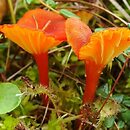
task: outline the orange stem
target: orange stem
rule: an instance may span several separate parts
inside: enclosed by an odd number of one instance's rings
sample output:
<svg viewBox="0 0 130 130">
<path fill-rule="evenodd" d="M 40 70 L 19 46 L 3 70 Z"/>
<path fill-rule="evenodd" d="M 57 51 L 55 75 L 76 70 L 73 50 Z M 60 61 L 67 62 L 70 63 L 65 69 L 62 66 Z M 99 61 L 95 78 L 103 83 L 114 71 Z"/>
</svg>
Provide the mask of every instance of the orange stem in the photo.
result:
<svg viewBox="0 0 130 130">
<path fill-rule="evenodd" d="M 86 85 L 83 97 L 83 104 L 92 102 L 94 99 L 95 94 L 99 79 L 101 72 L 103 68 L 104 67 L 102 67 L 98 65 L 93 61 L 87 61 L 85 62 L 86 76 L 87 76 L 86 79 Z"/>
<path fill-rule="evenodd" d="M 49 87 L 49 83 L 48 70 L 48 52 L 40 54 L 35 55 L 37 54 L 35 54 L 34 57 L 38 67 L 39 77 L 39 79 L 42 86 L 43 84 L 43 87 L 47 87 L 45 88 Z M 48 102 L 48 98 L 47 95 L 43 95 L 42 97 L 44 105 L 45 103 L 45 106 Z"/>
</svg>

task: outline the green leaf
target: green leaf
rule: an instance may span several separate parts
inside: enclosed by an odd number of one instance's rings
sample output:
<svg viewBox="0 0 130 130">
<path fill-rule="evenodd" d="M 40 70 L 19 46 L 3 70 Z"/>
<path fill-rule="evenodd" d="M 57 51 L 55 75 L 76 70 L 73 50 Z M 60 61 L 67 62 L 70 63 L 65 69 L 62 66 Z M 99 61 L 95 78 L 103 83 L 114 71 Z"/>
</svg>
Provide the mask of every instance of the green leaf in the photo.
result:
<svg viewBox="0 0 130 130">
<path fill-rule="evenodd" d="M 0 73 L 2 73 L 6 70 L 4 68 L 0 68 Z"/>
<path fill-rule="evenodd" d="M 0 49 L 4 49 L 8 47 L 7 46 L 6 44 L 0 44 Z"/>
<path fill-rule="evenodd" d="M 47 4 L 53 8 L 56 8 L 56 2 L 53 0 L 46 0 L 46 4 Z"/>
<path fill-rule="evenodd" d="M 127 25 L 130 30 L 130 23 L 127 24 Z"/>
<path fill-rule="evenodd" d="M 124 127 L 125 123 L 122 121 L 118 121 L 117 126 L 118 124 L 118 128 L 122 129 Z"/>
<path fill-rule="evenodd" d="M 128 96 L 124 96 L 124 98 L 122 104 L 126 105 L 124 106 L 130 107 L 130 97 Z"/>
<path fill-rule="evenodd" d="M 64 56 L 61 64 L 64 65 L 65 65 L 69 55 L 69 52 L 66 52 L 65 56 Z"/>
<path fill-rule="evenodd" d="M 68 18 L 75 17 L 76 18 L 80 18 L 80 17 L 70 11 L 66 9 L 62 9 L 58 12 L 60 12 L 60 14 Z"/>
<path fill-rule="evenodd" d="M 21 101 L 21 93 L 18 87 L 15 85 L 11 83 L 0 83 L 0 114 L 4 114 L 9 112 L 13 110 L 18 106 L 19 106 L 19 105 Z"/>
<path fill-rule="evenodd" d="M 61 120 L 56 117 L 56 113 L 53 111 L 52 110 L 51 117 L 51 118 L 48 123 L 48 130 L 61 130 Z"/>
<path fill-rule="evenodd" d="M 115 117 L 113 116 L 109 117 L 107 117 L 104 122 L 104 125 L 108 128 L 110 128 L 114 125 Z"/>
<path fill-rule="evenodd" d="M 107 97 L 109 92 L 109 88 L 108 84 L 104 84 L 106 85 L 103 85 L 97 89 L 96 94 L 100 96 L 101 97 L 106 98 Z"/>
<path fill-rule="evenodd" d="M 130 46 L 128 49 L 124 51 L 124 53 L 129 54 L 130 52 Z"/>
<path fill-rule="evenodd" d="M 128 109 L 126 106 L 122 105 L 121 104 L 120 112 L 122 113 L 127 111 Z"/>
<path fill-rule="evenodd" d="M 76 55 L 72 54 L 70 60 L 73 62 L 77 62 L 78 61 L 78 57 Z"/>
<path fill-rule="evenodd" d="M 37 0 L 24 0 L 24 2 L 26 2 L 28 4 L 37 4 L 41 3 Z"/>
<path fill-rule="evenodd" d="M 10 116 L 7 116 L 4 121 L 4 128 L 7 130 L 14 130 L 16 126 L 19 122 L 18 119 L 16 119 Z"/>
<path fill-rule="evenodd" d="M 121 103 L 123 101 L 124 95 L 120 94 L 115 94 L 111 97 L 115 99 L 113 100 L 115 100 L 119 103 Z"/>
<path fill-rule="evenodd" d="M 34 0 L 25 0 L 28 4 L 32 4 L 30 3 Z"/>
<path fill-rule="evenodd" d="M 93 31 L 96 32 L 97 32 L 105 30 L 105 28 L 97 28 Z"/>
<path fill-rule="evenodd" d="M 121 62 L 125 63 L 126 59 L 122 54 L 118 56 L 118 58 Z M 119 61 L 118 60 L 118 62 L 119 62 Z"/>
<path fill-rule="evenodd" d="M 127 109 L 126 111 L 121 113 L 121 116 L 124 121 L 130 125 L 130 110 Z"/>
<path fill-rule="evenodd" d="M 38 77 L 37 66 L 34 65 L 34 66 L 28 68 L 25 74 L 26 74 L 27 77 L 30 77 L 28 78 L 34 82 L 38 81 Z"/>
</svg>

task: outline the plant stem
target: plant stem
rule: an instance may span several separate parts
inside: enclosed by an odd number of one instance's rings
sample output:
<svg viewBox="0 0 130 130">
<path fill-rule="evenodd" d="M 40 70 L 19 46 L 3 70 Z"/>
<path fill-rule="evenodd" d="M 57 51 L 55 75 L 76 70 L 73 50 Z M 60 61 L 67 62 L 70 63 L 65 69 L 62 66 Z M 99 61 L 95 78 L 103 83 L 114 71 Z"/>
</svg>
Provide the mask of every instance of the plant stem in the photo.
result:
<svg viewBox="0 0 130 130">
<path fill-rule="evenodd" d="M 10 8 L 11 20 L 14 25 L 16 23 L 15 14 L 14 13 L 12 0 L 8 0 L 9 10 Z M 5 69 L 7 71 L 9 61 L 10 51 L 11 45 L 10 40 L 8 46 L 7 55 Z"/>
<path fill-rule="evenodd" d="M 39 77 L 40 82 L 43 86 L 47 88 L 49 85 L 48 70 L 48 53 L 41 53 L 43 54 L 34 55 L 34 57 L 36 61 L 38 67 Z"/>
<path fill-rule="evenodd" d="M 86 79 L 86 84 L 85 91 L 83 97 L 83 104 L 88 103 L 93 101 L 95 94 L 97 85 L 98 85 L 99 78 L 102 70 L 104 68 L 100 66 L 97 66 L 95 62 L 93 61 L 87 61 L 85 62 L 86 76 L 87 76 Z"/>
<path fill-rule="evenodd" d="M 16 23 L 15 14 L 14 13 L 12 0 L 8 0 L 8 3 L 10 11 L 12 23 Z"/>
<path fill-rule="evenodd" d="M 49 88 L 49 84 L 48 69 L 48 52 L 45 52 L 45 53 L 34 55 L 34 57 L 38 67 L 39 76 L 40 84 L 44 86 L 43 87 L 47 88 L 48 86 Z M 43 102 L 46 106 L 48 102 L 48 96 L 44 95 L 43 94 L 42 100 L 43 98 Z"/>
</svg>

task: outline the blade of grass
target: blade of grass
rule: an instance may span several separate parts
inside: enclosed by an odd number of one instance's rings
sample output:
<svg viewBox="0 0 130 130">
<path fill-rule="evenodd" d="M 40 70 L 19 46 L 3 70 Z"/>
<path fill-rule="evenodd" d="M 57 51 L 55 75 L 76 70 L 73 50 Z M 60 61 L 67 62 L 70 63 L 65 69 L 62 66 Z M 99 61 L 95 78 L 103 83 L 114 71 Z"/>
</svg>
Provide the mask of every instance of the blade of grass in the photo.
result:
<svg viewBox="0 0 130 130">
<path fill-rule="evenodd" d="M 127 1 L 125 0 L 123 0 L 124 3 L 129 10 L 130 10 L 130 7 Z"/>
<path fill-rule="evenodd" d="M 14 11 L 13 6 L 13 1 L 12 0 L 8 0 L 8 3 L 11 16 L 12 23 L 15 24 L 16 22 Z"/>
<path fill-rule="evenodd" d="M 126 11 L 119 5 L 119 3 L 114 0 L 109 0 L 120 12 L 128 21 L 130 21 L 130 17 Z"/>
</svg>

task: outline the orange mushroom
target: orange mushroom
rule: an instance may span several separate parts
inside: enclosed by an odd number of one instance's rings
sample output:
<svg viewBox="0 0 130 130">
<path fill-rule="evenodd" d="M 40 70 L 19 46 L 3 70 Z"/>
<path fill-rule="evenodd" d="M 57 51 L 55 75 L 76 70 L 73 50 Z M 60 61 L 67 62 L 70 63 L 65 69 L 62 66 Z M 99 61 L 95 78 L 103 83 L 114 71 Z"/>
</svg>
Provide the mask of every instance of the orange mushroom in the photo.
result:
<svg viewBox="0 0 130 130">
<path fill-rule="evenodd" d="M 86 25 L 86 24 L 81 22 L 79 19 L 75 18 L 70 18 L 66 20 L 66 24 L 65 26 L 67 39 L 69 43 L 72 47 L 74 51 L 77 56 L 79 55 L 79 51 L 82 46 L 88 42 L 89 38 L 92 33 L 91 29 L 87 26 Z"/>
<path fill-rule="evenodd" d="M 88 35 L 90 31 L 89 31 L 85 34 L 84 32 L 83 34 L 81 33 L 86 31 L 86 26 L 84 29 L 84 23 L 77 19 L 71 18 L 66 21 L 66 33 L 68 40 L 68 41 L 72 46 L 72 48 L 75 48 L 81 45 L 78 52 L 77 52 L 74 50 L 79 59 L 85 61 L 86 77 L 86 85 L 84 94 L 83 99 L 83 103 L 85 103 L 92 102 L 94 98 L 97 85 L 98 85 L 99 78 L 102 71 L 107 64 L 112 61 L 113 58 L 117 56 L 123 51 L 127 49 L 130 45 L 130 31 L 129 29 L 124 27 L 120 28 L 109 28 L 105 30 L 98 32 L 94 33 L 90 36 L 91 35 Z M 78 42 L 80 36 L 81 39 L 85 39 L 84 37 L 86 37 L 86 42 L 84 40 L 80 40 L 80 42 Z M 70 34 L 70 24 L 72 29 L 73 28 L 74 28 L 74 32 L 73 30 Z M 83 26 L 82 30 L 79 30 L 79 27 Z M 73 23 L 77 20 L 77 24 Z M 76 31 L 76 36 L 75 34 Z"/>
<path fill-rule="evenodd" d="M 24 14 L 24 16 L 16 23 L 18 24 L 8 25 L 1 25 L 0 27 L 0 31 L 4 33 L 5 36 L 14 42 L 26 51 L 32 54 L 34 57 L 38 66 L 40 82 L 43 86 L 47 87 L 49 86 L 48 69 L 48 50 L 53 47 L 59 44 L 63 41 L 66 40 L 65 27 L 65 18 L 60 15 L 53 12 L 48 11 L 41 9 L 34 9 L 36 10 L 31 10 Z M 48 99 L 45 96 L 44 98 L 46 104 Z"/>
</svg>

